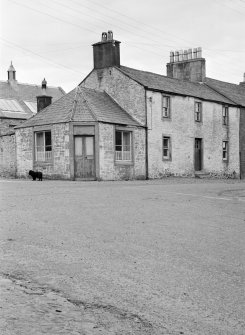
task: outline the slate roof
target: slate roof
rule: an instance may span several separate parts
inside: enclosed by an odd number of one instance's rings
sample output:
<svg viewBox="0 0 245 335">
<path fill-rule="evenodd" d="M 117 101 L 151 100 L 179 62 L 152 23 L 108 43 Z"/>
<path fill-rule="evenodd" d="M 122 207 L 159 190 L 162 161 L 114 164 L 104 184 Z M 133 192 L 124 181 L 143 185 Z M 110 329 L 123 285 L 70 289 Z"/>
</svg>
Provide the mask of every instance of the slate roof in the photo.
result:
<svg viewBox="0 0 245 335">
<path fill-rule="evenodd" d="M 150 72 L 143 71 L 123 66 L 118 67 L 118 69 L 128 76 L 142 85 L 146 88 L 160 91 L 172 94 L 177 94 L 186 96 L 190 96 L 206 100 L 224 103 L 233 105 L 236 103 L 225 97 L 212 89 L 208 86 L 203 83 L 196 83 L 172 78 L 162 75 Z"/>
<path fill-rule="evenodd" d="M 245 86 L 235 84 L 221 81 L 210 78 L 205 78 L 205 83 L 210 87 L 220 93 L 224 95 L 237 104 L 242 106 L 245 107 Z"/>
<path fill-rule="evenodd" d="M 67 122 L 73 121 L 80 122 L 85 122 L 96 121 L 117 124 L 138 126 L 142 126 L 135 120 L 123 109 L 105 92 L 99 91 L 92 89 L 82 87 L 78 87 L 44 109 L 31 118 L 15 128 L 32 127 L 30 126 L 44 125 Z"/>
<path fill-rule="evenodd" d="M 0 108 L 0 117 L 14 118 L 19 119 L 26 119 L 34 115 L 32 112 L 24 102 L 25 101 L 32 102 L 36 103 L 36 98 L 38 95 L 42 95 L 42 91 L 41 86 L 37 85 L 25 84 L 17 82 L 14 86 L 7 81 L 0 81 L 0 99 L 9 99 L 17 101 L 25 112 L 8 112 Z M 47 86 L 46 94 L 53 97 L 52 101 L 55 101 L 64 95 L 65 93 L 62 88 L 58 87 L 51 87 Z"/>
</svg>

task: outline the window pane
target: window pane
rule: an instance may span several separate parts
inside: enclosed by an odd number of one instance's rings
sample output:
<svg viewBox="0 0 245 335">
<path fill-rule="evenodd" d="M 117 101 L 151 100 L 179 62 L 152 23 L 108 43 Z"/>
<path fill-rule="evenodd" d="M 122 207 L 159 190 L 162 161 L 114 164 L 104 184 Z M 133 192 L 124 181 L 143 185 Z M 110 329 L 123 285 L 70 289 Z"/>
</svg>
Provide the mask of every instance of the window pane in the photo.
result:
<svg viewBox="0 0 245 335">
<path fill-rule="evenodd" d="M 94 153 L 93 138 L 94 137 L 87 137 L 85 138 L 86 140 L 86 155 L 93 155 Z"/>
<path fill-rule="evenodd" d="M 116 151 L 122 151 L 122 146 L 116 146 Z"/>
<path fill-rule="evenodd" d="M 75 137 L 75 156 L 82 156 L 83 151 L 82 148 L 83 150 L 82 145 L 82 137 Z"/>
<path fill-rule="evenodd" d="M 37 148 L 39 148 L 39 151 L 41 147 L 43 151 L 44 144 L 44 140 L 43 133 L 36 133 L 36 144 Z"/>
<path fill-rule="evenodd" d="M 124 132 L 123 135 L 123 146 L 126 147 L 130 147 L 130 133 L 128 132 Z"/>
<path fill-rule="evenodd" d="M 163 107 L 166 107 L 167 109 L 168 105 L 168 97 L 163 97 Z"/>
<path fill-rule="evenodd" d="M 116 135 L 115 152 L 115 159 L 117 160 L 121 160 L 130 161 L 132 158 L 131 138 L 131 132 L 127 131 L 116 131 Z"/>
<path fill-rule="evenodd" d="M 168 147 L 169 139 L 168 138 L 164 138 L 163 141 L 163 145 L 164 147 Z"/>
<path fill-rule="evenodd" d="M 51 132 L 45 132 L 45 146 L 51 146 Z"/>
<path fill-rule="evenodd" d="M 120 131 L 116 131 L 116 145 L 122 145 L 122 132 Z"/>
</svg>

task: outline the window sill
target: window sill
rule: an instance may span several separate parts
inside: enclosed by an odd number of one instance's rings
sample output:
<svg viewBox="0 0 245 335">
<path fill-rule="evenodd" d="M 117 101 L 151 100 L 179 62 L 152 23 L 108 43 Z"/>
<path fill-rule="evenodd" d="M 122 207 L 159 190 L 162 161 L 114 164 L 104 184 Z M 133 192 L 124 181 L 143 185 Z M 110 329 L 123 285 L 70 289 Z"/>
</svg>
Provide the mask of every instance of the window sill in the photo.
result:
<svg viewBox="0 0 245 335">
<path fill-rule="evenodd" d="M 161 118 L 163 122 L 164 121 L 166 120 L 167 121 L 171 121 L 172 120 L 171 117 L 163 117 Z"/>
<path fill-rule="evenodd" d="M 122 166 L 123 165 L 127 166 L 131 166 L 135 164 L 131 161 L 115 161 L 115 165 Z"/>
<path fill-rule="evenodd" d="M 51 161 L 34 161 L 34 164 L 43 165 L 51 165 L 54 163 Z"/>
</svg>

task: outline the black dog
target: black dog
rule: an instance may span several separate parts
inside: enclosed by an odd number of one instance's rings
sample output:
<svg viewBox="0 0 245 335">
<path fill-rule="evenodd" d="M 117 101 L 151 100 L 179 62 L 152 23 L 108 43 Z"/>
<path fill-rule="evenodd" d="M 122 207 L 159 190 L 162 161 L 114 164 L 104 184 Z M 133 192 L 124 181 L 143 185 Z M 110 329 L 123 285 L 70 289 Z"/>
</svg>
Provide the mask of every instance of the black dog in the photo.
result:
<svg viewBox="0 0 245 335">
<path fill-rule="evenodd" d="M 37 179 L 37 177 L 39 181 L 42 181 L 42 175 L 43 177 L 42 172 L 35 171 L 37 172 L 30 170 L 29 173 L 30 177 L 31 175 L 33 179 L 33 181 Z"/>
</svg>

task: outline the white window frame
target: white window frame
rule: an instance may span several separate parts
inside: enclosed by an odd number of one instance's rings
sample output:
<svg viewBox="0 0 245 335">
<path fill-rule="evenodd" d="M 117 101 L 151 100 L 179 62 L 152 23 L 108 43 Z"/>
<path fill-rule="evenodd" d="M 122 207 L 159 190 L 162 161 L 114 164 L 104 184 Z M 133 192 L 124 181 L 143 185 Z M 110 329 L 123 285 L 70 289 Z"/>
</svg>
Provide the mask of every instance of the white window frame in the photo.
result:
<svg viewBox="0 0 245 335">
<path fill-rule="evenodd" d="M 115 162 L 125 162 L 129 163 L 132 162 L 133 158 L 132 142 L 133 132 L 129 130 L 127 130 L 115 129 Z M 123 141 L 125 134 L 129 134 L 130 138 L 130 142 L 128 146 L 130 148 L 126 148 L 124 144 L 123 145 Z M 116 133 L 120 133 L 121 135 L 121 143 L 120 145 L 116 143 Z M 117 147 L 121 147 L 121 150 L 117 150 Z M 128 149 L 130 150 L 125 150 Z"/>
<path fill-rule="evenodd" d="M 229 120 L 229 107 L 227 106 L 222 106 L 222 123 L 224 126 L 228 126 Z"/>
<path fill-rule="evenodd" d="M 194 116 L 195 122 L 202 122 L 202 102 L 198 101 L 195 101 L 194 110 Z"/>
<path fill-rule="evenodd" d="M 226 162 L 227 162 L 229 157 L 228 158 L 229 152 L 229 142 L 227 140 L 223 140 L 222 143 L 222 160 Z"/>
<path fill-rule="evenodd" d="M 163 135 L 162 138 L 162 158 L 164 161 L 167 160 L 171 160 L 172 158 L 172 152 L 171 141 L 171 137 L 166 135 Z M 167 141 L 167 147 L 164 143 L 166 139 Z M 167 155 L 165 155 L 164 151 L 167 150 Z"/>
<path fill-rule="evenodd" d="M 171 115 L 171 103 L 170 96 L 169 96 L 162 94 L 162 119 L 170 119 Z"/>
<path fill-rule="evenodd" d="M 51 130 L 46 130 L 44 131 L 36 131 L 35 134 L 35 161 L 42 162 L 50 162 L 52 159 L 52 136 Z M 43 134 L 43 144 L 39 147 L 42 148 L 44 149 L 42 150 L 38 150 L 39 146 L 37 144 L 37 135 L 39 134 Z M 49 145 L 45 145 L 45 143 L 46 133 L 50 133 L 51 139 L 51 144 Z M 48 146 L 51 150 L 47 150 Z"/>
</svg>

